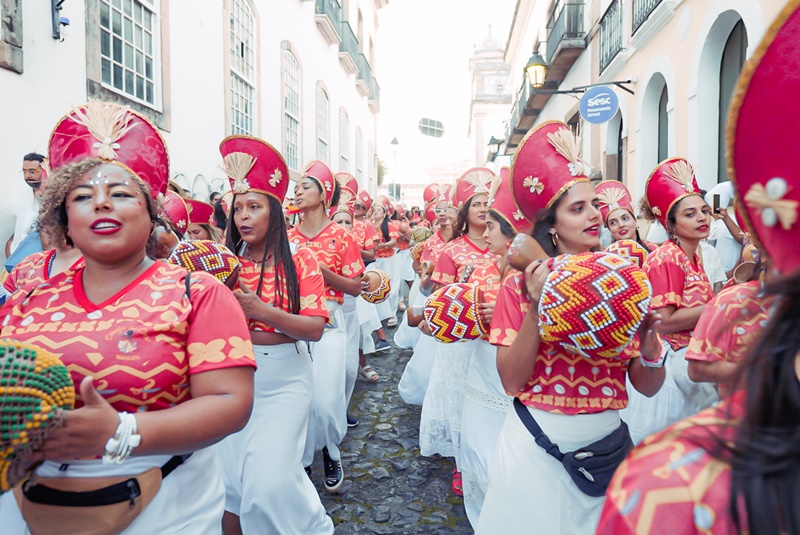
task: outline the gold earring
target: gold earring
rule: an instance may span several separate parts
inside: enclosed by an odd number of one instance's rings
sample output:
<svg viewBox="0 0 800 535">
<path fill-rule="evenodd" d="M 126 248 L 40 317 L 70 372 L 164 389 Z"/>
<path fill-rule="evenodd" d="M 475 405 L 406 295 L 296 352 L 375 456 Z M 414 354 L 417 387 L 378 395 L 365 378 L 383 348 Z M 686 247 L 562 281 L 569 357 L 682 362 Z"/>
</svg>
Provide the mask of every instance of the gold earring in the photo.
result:
<svg viewBox="0 0 800 535">
<path fill-rule="evenodd" d="M 558 244 L 558 237 L 557 233 L 552 233 L 551 236 L 551 242 L 554 248 L 557 248 Z"/>
</svg>

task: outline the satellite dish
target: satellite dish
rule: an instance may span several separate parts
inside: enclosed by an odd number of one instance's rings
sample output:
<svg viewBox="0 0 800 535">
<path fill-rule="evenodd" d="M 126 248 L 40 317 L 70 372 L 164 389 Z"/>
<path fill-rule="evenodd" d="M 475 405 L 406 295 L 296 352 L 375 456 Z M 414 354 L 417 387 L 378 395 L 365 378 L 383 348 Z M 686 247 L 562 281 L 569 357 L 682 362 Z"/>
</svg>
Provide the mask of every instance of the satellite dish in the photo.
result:
<svg viewBox="0 0 800 535">
<path fill-rule="evenodd" d="M 440 121 L 427 118 L 423 118 L 418 122 L 418 127 L 421 133 L 424 135 L 432 137 L 441 138 L 444 133 L 444 128 L 442 122 Z"/>
</svg>

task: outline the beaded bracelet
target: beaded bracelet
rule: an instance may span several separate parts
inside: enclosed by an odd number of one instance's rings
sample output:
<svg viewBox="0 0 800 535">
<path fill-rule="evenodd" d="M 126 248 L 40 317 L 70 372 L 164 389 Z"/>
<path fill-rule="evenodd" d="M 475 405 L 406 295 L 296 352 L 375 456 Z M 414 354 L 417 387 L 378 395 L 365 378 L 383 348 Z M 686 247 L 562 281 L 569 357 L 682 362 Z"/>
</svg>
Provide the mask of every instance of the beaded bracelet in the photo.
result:
<svg viewBox="0 0 800 535">
<path fill-rule="evenodd" d="M 141 437 L 137 432 L 137 422 L 134 414 L 122 411 L 119 415 L 120 423 L 116 430 L 115 435 L 108 440 L 105 447 L 106 452 L 103 458 L 103 464 L 122 463 L 131 454 L 134 449 L 140 445 Z"/>
</svg>

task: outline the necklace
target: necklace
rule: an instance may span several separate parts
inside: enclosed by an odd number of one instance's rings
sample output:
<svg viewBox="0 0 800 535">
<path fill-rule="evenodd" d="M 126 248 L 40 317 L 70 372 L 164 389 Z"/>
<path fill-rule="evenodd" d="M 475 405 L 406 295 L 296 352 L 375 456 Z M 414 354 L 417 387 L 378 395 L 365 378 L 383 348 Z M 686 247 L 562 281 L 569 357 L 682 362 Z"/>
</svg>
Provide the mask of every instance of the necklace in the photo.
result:
<svg viewBox="0 0 800 535">
<path fill-rule="evenodd" d="M 262 264 L 267 262 L 273 257 L 273 253 L 271 253 L 265 258 L 263 262 L 260 260 L 256 260 L 251 256 L 249 248 L 245 251 L 245 257 L 246 255 L 247 259 L 254 263 L 256 267 L 258 267 Z"/>
</svg>

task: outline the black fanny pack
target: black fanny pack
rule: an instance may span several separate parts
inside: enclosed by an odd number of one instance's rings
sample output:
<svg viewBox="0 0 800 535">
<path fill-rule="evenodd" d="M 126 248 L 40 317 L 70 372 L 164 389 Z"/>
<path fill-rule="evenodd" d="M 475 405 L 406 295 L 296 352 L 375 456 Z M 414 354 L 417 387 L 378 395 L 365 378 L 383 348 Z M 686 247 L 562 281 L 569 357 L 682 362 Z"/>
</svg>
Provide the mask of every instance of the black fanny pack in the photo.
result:
<svg viewBox="0 0 800 535">
<path fill-rule="evenodd" d="M 633 448 L 627 424 L 622 420 L 618 428 L 608 435 L 599 440 L 572 452 L 562 453 L 543 431 L 525 406 L 518 398 L 514 398 L 514 408 L 521 421 L 534 438 L 536 443 L 548 453 L 562 464 L 579 489 L 588 496 L 599 497 L 604 495 L 612 477 L 617 468 Z"/>
</svg>

